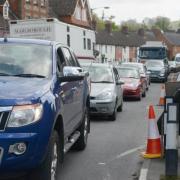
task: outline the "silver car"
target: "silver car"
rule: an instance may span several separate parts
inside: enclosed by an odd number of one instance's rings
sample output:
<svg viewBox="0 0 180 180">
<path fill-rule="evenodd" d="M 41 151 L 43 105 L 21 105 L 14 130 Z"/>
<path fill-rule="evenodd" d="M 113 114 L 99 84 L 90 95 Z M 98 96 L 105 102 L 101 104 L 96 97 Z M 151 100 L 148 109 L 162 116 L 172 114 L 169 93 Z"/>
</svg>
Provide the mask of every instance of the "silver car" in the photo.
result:
<svg viewBox="0 0 180 180">
<path fill-rule="evenodd" d="M 118 73 L 116 68 L 111 65 L 105 64 L 96 63 L 92 63 L 86 70 L 88 70 L 91 78 L 91 84 L 90 105 L 90 114 L 93 115 L 107 115 L 112 120 L 116 120 L 117 111 L 122 111 L 123 105 L 123 91 L 121 87 L 121 85 L 124 83 L 120 81 Z"/>
</svg>

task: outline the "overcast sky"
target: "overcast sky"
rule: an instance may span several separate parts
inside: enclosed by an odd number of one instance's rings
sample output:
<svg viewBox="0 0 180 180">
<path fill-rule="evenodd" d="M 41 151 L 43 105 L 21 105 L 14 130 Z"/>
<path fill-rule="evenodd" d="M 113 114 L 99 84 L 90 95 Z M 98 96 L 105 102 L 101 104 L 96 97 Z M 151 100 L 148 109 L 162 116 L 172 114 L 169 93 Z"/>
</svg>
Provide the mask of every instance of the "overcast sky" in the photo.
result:
<svg viewBox="0 0 180 180">
<path fill-rule="evenodd" d="M 180 20 L 180 0 L 89 0 L 91 8 L 97 8 L 101 7 L 108 6 L 111 8 L 103 11 L 106 17 L 110 17 L 111 15 L 115 16 L 115 20 L 117 24 L 125 20 L 131 19 L 135 19 L 139 22 L 142 22 L 143 19 L 147 17 L 152 18 L 159 16 L 164 16 L 169 18 L 173 21 L 174 20 Z M 102 8 L 94 10 L 95 14 L 96 12 L 101 18 L 102 16 L 103 9 Z"/>
</svg>

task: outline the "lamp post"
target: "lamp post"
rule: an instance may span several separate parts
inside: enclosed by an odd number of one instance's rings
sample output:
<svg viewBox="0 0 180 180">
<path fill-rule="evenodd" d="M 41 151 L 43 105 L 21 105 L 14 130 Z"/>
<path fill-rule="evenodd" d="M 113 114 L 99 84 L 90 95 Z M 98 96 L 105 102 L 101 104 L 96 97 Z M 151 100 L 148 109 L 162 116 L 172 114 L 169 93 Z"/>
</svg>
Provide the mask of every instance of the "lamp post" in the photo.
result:
<svg viewBox="0 0 180 180">
<path fill-rule="evenodd" d="M 104 10 L 106 9 L 110 9 L 110 7 L 108 6 L 103 6 L 105 7 L 101 7 L 93 8 L 91 9 L 91 13 L 93 13 L 93 11 L 99 9 L 103 9 L 102 16 L 102 20 L 104 20 Z"/>
</svg>

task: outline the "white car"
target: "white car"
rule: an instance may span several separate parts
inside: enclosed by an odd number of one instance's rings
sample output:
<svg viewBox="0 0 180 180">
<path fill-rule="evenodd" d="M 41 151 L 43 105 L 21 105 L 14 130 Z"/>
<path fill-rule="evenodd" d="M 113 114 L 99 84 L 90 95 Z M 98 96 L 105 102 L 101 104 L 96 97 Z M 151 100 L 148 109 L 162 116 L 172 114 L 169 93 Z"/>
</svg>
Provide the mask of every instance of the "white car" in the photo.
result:
<svg viewBox="0 0 180 180">
<path fill-rule="evenodd" d="M 84 67 L 85 69 L 89 71 L 90 76 L 91 80 L 90 104 L 90 115 L 103 115 L 108 116 L 110 120 L 116 120 L 117 111 L 122 111 L 123 105 L 123 91 L 121 85 L 125 83 L 120 81 L 119 75 L 117 70 L 114 66 L 107 64 L 97 63 L 93 63 L 88 66 L 89 67 Z"/>
</svg>

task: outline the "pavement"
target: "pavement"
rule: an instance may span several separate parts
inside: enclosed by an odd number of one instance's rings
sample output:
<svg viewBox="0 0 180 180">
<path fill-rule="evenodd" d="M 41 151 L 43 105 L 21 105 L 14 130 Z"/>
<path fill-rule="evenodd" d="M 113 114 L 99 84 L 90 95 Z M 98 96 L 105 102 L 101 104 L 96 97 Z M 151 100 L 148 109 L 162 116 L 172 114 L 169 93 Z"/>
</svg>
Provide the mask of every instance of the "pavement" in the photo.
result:
<svg viewBox="0 0 180 180">
<path fill-rule="evenodd" d="M 143 162 L 142 167 L 140 173 L 139 180 L 180 180 L 180 156 L 178 159 L 178 176 L 176 177 L 169 177 L 165 176 L 165 158 L 153 159 L 144 159 Z"/>
<path fill-rule="evenodd" d="M 153 159 L 147 159 L 143 158 L 142 161 L 142 165 L 139 176 L 139 180 L 180 180 L 180 149 L 178 153 L 179 154 L 178 161 L 178 176 L 176 177 L 166 177 L 165 174 L 165 156 L 161 158 Z M 163 109 L 163 108 L 156 106 L 154 107 L 155 111 L 157 120 L 162 113 Z"/>
</svg>

